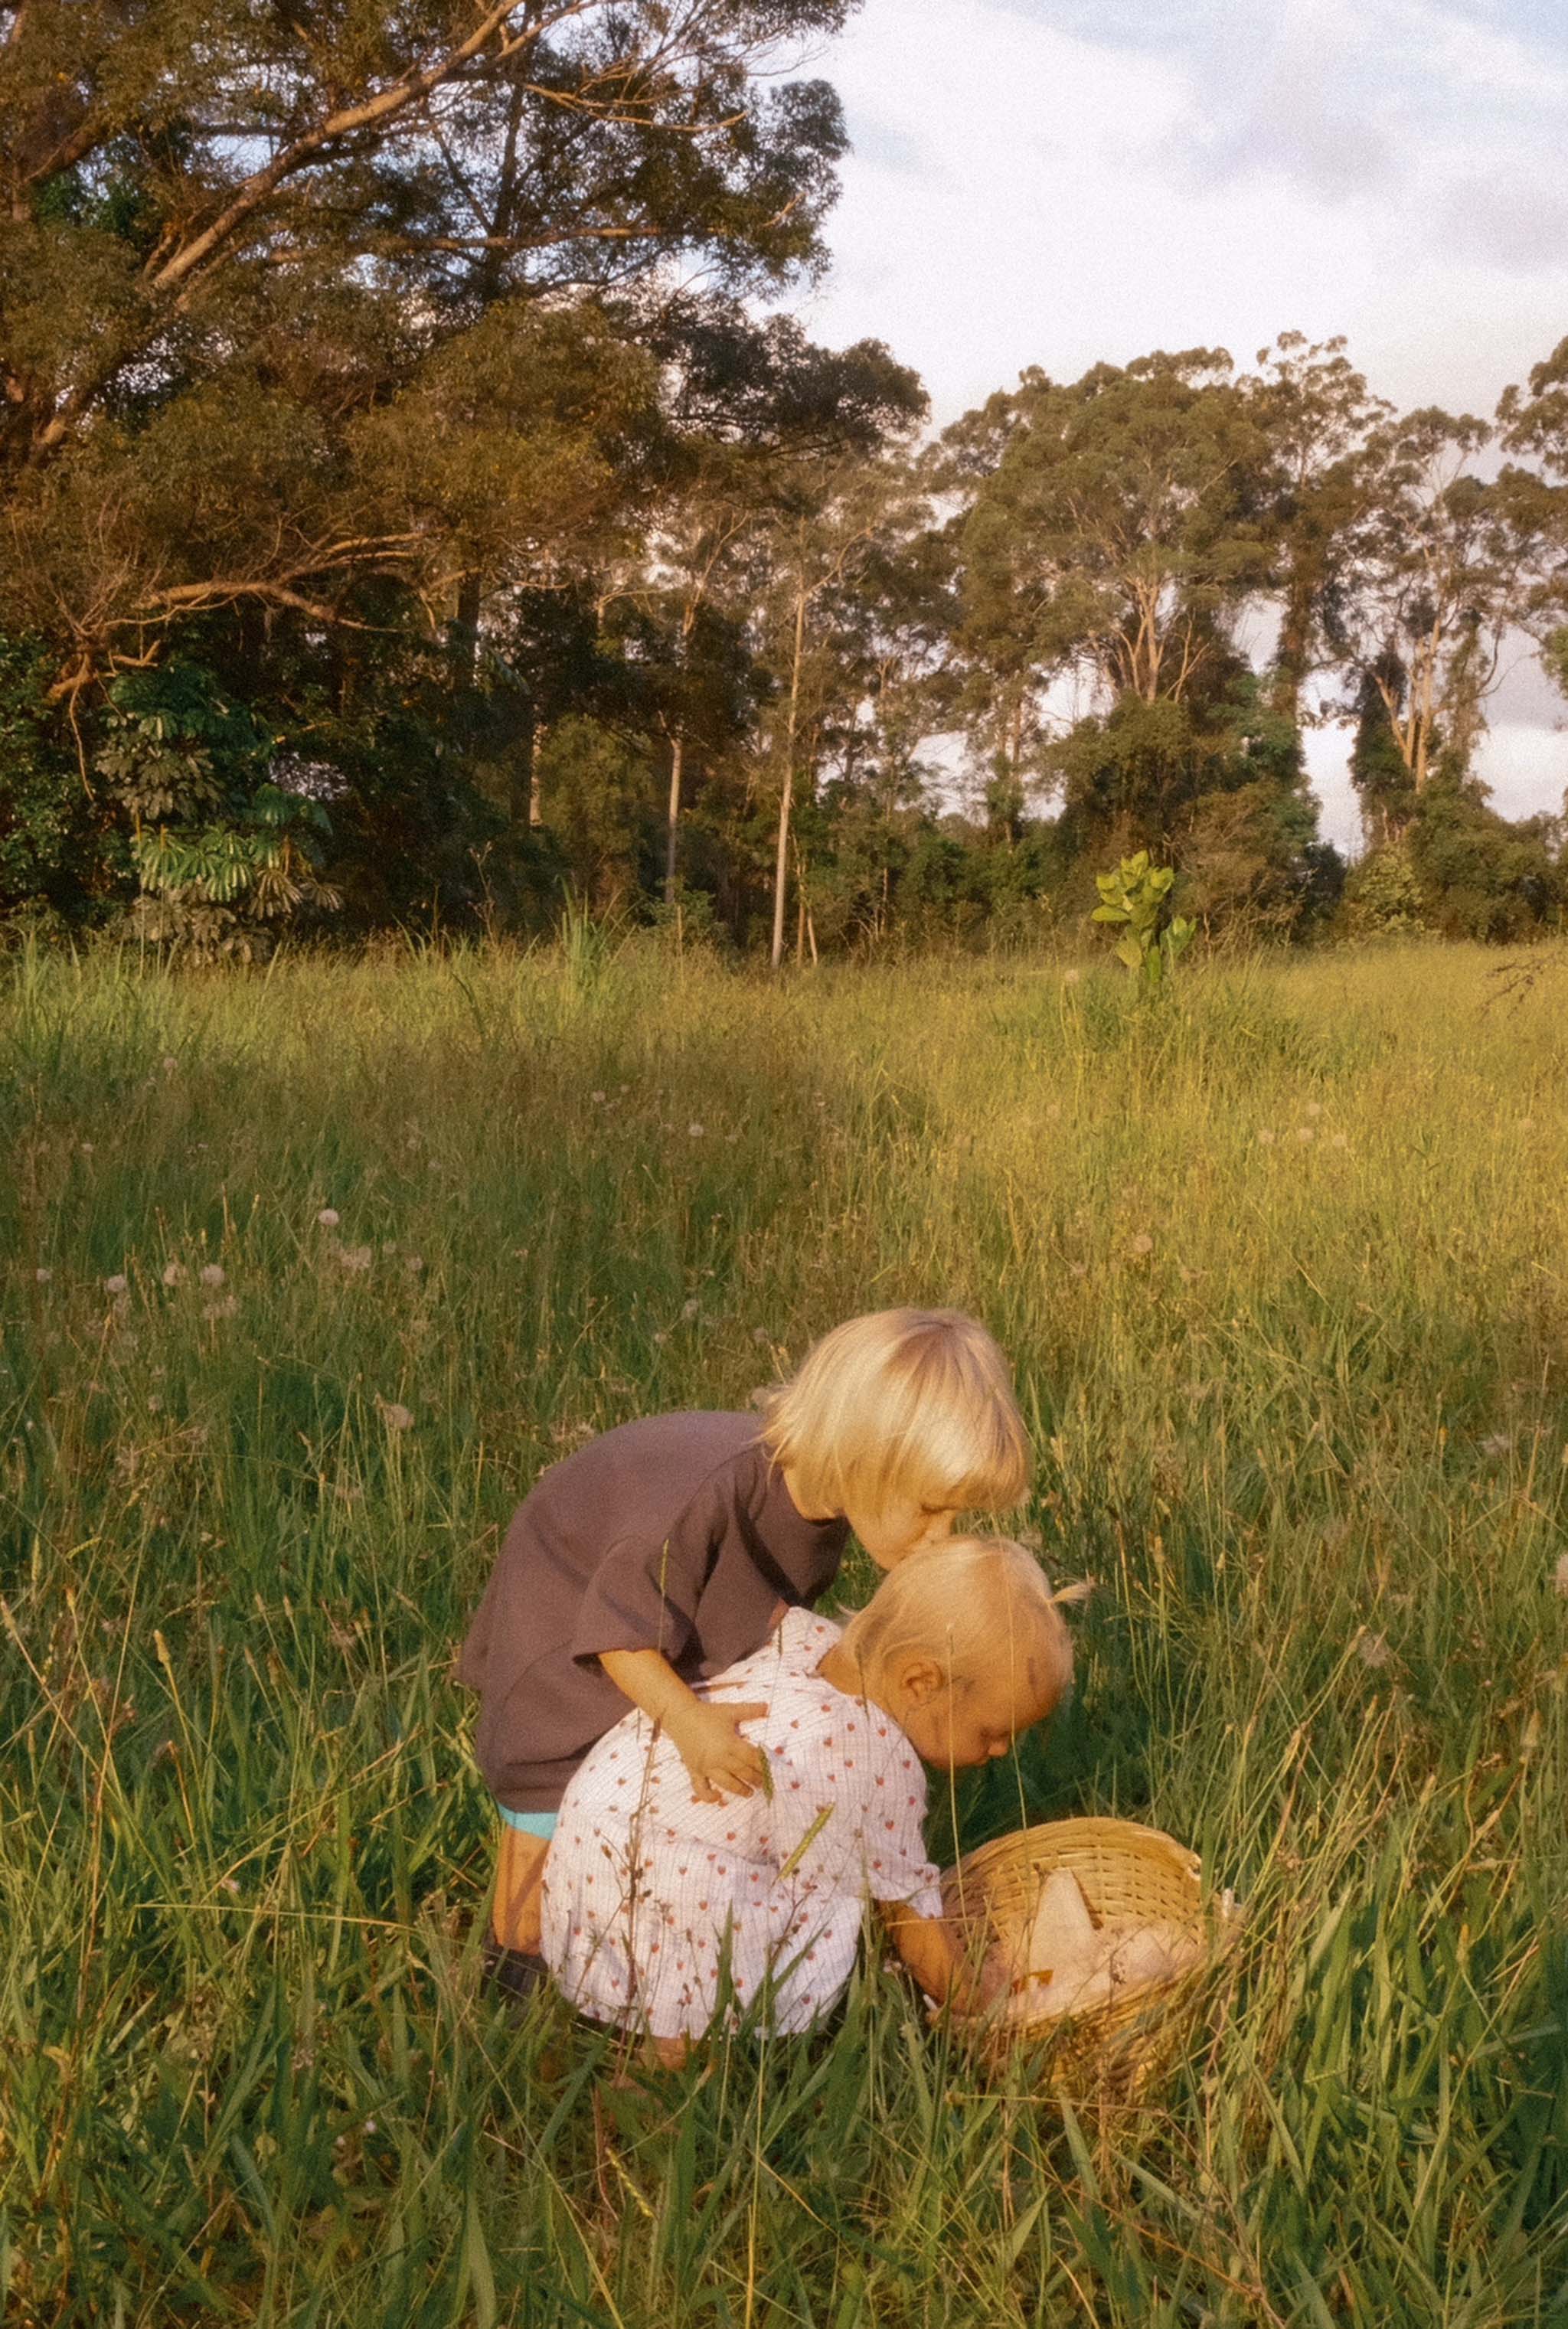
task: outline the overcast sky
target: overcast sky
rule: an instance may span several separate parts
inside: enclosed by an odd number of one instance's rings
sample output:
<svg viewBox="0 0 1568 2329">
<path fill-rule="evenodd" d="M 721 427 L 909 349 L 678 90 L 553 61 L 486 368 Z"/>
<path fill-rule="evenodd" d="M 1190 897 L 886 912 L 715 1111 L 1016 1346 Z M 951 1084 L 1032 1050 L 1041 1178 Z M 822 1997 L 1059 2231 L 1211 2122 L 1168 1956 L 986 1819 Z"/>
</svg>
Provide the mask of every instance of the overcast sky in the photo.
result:
<svg viewBox="0 0 1568 2329">
<path fill-rule="evenodd" d="M 1489 415 L 1500 392 L 1568 334 L 1568 0 L 871 0 L 817 65 L 841 92 L 854 145 L 829 229 L 835 268 L 800 310 L 817 336 L 833 343 L 878 335 L 921 372 L 942 422 L 1036 363 L 1060 379 L 1153 349 L 1222 344 L 1242 364 L 1282 329 L 1348 336 L 1351 354 L 1379 392 L 1404 405 L 1436 402 Z M 1561 808 L 1568 774 L 1567 707 L 1525 657 L 1497 700 L 1483 768 L 1506 815 Z M 1330 837 L 1357 837 L 1339 734 L 1309 740 Z"/>
</svg>

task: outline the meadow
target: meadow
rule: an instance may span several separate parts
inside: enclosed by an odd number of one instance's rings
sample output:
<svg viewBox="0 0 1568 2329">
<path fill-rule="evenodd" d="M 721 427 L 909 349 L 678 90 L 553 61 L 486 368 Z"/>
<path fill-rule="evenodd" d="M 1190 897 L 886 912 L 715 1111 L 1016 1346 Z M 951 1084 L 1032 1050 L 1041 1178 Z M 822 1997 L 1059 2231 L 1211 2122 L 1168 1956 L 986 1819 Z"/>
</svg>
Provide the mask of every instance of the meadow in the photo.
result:
<svg viewBox="0 0 1568 2329">
<path fill-rule="evenodd" d="M 1020 2329 L 1023 2324 L 1480 2329 L 1568 2320 L 1568 1026 L 1563 965 L 1511 988 L 1493 955 L 1423 947 L 1189 968 L 1156 1008 L 1108 969 L 1018 960 L 832 968 L 778 984 L 575 925 L 555 948 L 287 959 L 251 974 L 172 976 L 126 957 L 13 961 L 0 987 L 0 2312 L 17 2329 L 80 2323 L 763 2329 Z M 902 1300 L 958 1304 L 983 1315 L 1013 1354 L 1040 1462 L 1027 1527 L 1054 1576 L 1088 1579 L 1074 1704 L 1050 1734 L 942 1801 L 931 1839 L 942 1857 L 1026 1819 L 1110 1810 L 1176 1832 L 1249 1907 L 1199 2043 L 1140 2111 L 1101 2119 L 1051 2102 L 1038 2061 L 987 2075 L 872 1960 L 836 2030 L 808 2043 L 723 2045 L 674 2076 L 610 2078 L 607 2050 L 543 2013 L 515 2027 L 477 1984 L 492 1831 L 450 1657 L 510 1510 L 540 1468 L 590 1432 L 662 1407 L 744 1404 L 838 1317 Z"/>
</svg>

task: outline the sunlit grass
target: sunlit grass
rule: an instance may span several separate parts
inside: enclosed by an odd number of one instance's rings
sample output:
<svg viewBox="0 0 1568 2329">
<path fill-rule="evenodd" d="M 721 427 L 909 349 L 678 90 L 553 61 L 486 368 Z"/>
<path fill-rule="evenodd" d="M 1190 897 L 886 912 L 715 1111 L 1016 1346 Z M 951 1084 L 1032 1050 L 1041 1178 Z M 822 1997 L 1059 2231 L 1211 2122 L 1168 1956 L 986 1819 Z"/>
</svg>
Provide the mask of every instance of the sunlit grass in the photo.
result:
<svg viewBox="0 0 1568 2329">
<path fill-rule="evenodd" d="M 256 976 L 169 979 L 129 963 L 20 964 L 0 999 L 4 1762 L 0 1788 L 0 2278 L 7 2322 L 822 2324 L 1497 2324 L 1568 2319 L 1568 1600 L 1561 1570 L 1568 1504 L 1568 985 L 1554 969 L 1509 1003 L 1482 954 L 1418 949 L 1195 971 L 1153 1013 L 1104 973 L 972 963 L 836 971 L 780 985 L 576 933 L 563 951 L 285 963 Z M 804 2046 L 729 2046 L 664 2085 L 615 2084 L 600 2048 L 546 2018 L 515 2032 L 476 1988 L 491 1831 L 449 1663 L 511 1507 L 540 1467 L 590 1431 L 663 1406 L 743 1404 L 839 1316 L 903 1299 L 973 1307 L 1010 1347 L 1042 1457 L 1032 1526 L 1054 1572 L 1099 1581 L 1082 1620 L 1079 1694 L 1050 1738 L 938 1806 L 933 1843 L 977 1842 L 1027 1816 L 1114 1809 L 1173 1829 L 1250 1900 L 1248 1937 L 1202 2049 L 1146 2114 L 1105 2125 L 1035 2102 L 1030 2071 L 984 2082 L 894 1981 L 868 1967 L 838 2031 Z"/>
</svg>

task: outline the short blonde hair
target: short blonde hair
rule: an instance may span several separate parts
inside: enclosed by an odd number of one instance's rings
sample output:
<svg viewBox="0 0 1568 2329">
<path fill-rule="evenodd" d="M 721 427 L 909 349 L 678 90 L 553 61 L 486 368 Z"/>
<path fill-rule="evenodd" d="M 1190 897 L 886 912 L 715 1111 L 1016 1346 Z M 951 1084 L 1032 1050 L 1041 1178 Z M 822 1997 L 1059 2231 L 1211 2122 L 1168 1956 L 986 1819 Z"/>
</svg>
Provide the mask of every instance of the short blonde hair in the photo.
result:
<svg viewBox="0 0 1568 2329">
<path fill-rule="evenodd" d="M 850 1620 L 843 1645 L 869 1675 L 900 1656 L 917 1654 L 936 1658 L 949 1686 L 959 1688 L 1005 1677 L 1053 1705 L 1066 1693 L 1072 1675 L 1072 1641 L 1042 1565 L 1025 1547 L 1007 1539 L 968 1536 L 917 1552 L 885 1574 L 871 1601 Z"/>
<path fill-rule="evenodd" d="M 808 1508 L 842 1513 L 852 1500 L 880 1509 L 894 1495 L 937 1508 L 997 1510 L 1021 1502 L 1030 1477 L 1029 1447 L 1006 1360 L 994 1339 L 979 1323 L 955 1310 L 899 1308 L 857 1316 L 833 1329 L 811 1348 L 794 1378 L 769 1398 L 763 1436 L 775 1461 L 792 1472 Z"/>
</svg>

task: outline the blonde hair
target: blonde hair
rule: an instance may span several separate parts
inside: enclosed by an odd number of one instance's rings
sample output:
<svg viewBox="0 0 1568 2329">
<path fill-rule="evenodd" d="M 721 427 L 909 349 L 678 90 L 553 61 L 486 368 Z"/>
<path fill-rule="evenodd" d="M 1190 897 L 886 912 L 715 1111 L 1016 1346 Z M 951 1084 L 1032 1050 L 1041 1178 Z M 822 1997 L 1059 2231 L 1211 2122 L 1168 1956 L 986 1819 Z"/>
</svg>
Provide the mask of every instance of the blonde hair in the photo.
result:
<svg viewBox="0 0 1568 2329">
<path fill-rule="evenodd" d="M 871 1601 L 849 1621 L 842 1645 L 866 1674 L 883 1673 L 899 1656 L 916 1653 L 938 1660 L 949 1686 L 960 1689 L 1003 1675 L 1054 1705 L 1070 1687 L 1072 1671 L 1072 1641 L 1045 1573 L 1031 1551 L 1011 1540 L 969 1536 L 915 1553 L 885 1574 Z"/>
<path fill-rule="evenodd" d="M 852 1500 L 880 1509 L 895 1495 L 937 1508 L 997 1510 L 1019 1503 L 1029 1483 L 1029 1448 L 1006 1359 L 980 1324 L 956 1310 L 898 1308 L 855 1317 L 828 1333 L 811 1348 L 794 1378 L 768 1399 L 763 1437 L 776 1462 L 789 1469 L 808 1509 L 842 1513 Z"/>
</svg>

